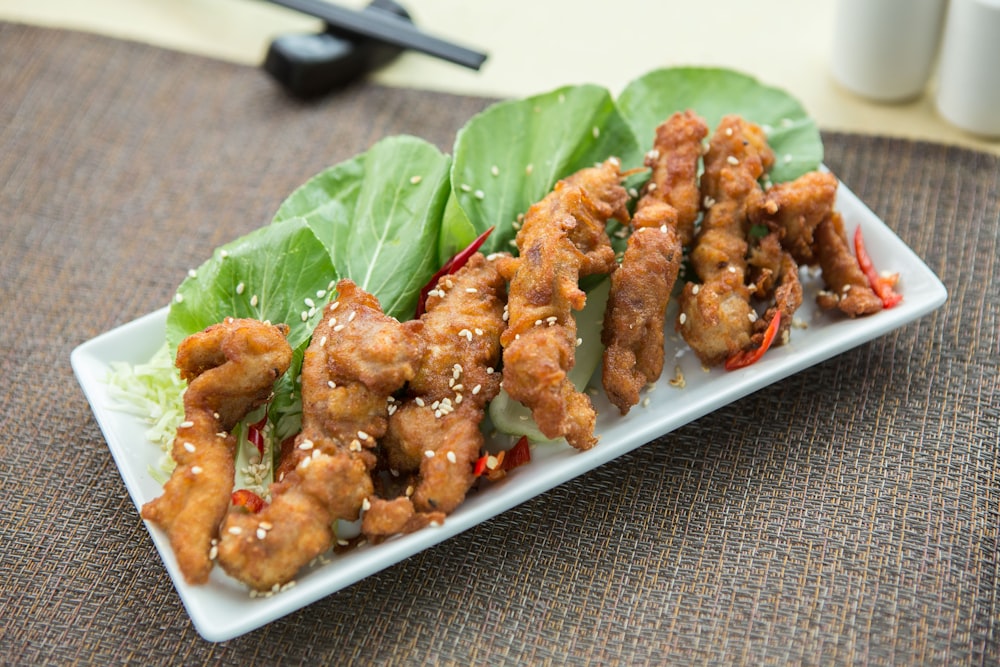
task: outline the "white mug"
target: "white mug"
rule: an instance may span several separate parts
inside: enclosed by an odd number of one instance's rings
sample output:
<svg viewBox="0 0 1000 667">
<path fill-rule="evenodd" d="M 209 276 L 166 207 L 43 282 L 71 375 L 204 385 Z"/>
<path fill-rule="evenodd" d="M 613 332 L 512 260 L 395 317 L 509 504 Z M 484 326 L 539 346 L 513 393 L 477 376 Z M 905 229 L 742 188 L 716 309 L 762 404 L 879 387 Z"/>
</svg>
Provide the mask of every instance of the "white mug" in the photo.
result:
<svg viewBox="0 0 1000 667">
<path fill-rule="evenodd" d="M 1000 0 L 951 0 L 942 48 L 936 100 L 939 111 L 944 118 L 955 125 L 972 133 L 990 137 L 1000 137 Z"/>
<path fill-rule="evenodd" d="M 900 102 L 917 97 L 925 90 L 938 50 L 947 0 L 838 0 L 831 61 L 832 74 L 844 87 L 859 95 L 879 102 Z"/>
</svg>

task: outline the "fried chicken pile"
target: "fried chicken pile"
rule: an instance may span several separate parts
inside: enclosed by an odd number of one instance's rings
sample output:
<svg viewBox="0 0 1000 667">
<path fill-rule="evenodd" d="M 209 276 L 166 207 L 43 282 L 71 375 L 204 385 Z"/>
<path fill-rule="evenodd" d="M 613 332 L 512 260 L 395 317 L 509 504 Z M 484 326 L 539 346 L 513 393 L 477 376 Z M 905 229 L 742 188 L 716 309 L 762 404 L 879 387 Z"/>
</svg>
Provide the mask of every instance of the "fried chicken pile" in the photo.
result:
<svg viewBox="0 0 1000 667">
<path fill-rule="evenodd" d="M 819 267 L 827 288 L 817 296 L 818 305 L 856 318 L 879 311 L 884 305 L 850 249 L 840 215 L 834 209 L 838 182 L 830 173 L 814 172 L 765 188 L 761 184 L 776 160 L 762 128 L 738 116 L 725 116 L 704 148 L 709 126 L 692 111 L 673 114 L 657 128 L 654 143 L 644 161 L 651 174 L 631 214 L 625 173 L 616 157 L 568 176 L 528 210 L 514 239 L 519 253 L 484 256 L 470 247 L 429 292 L 420 318 L 402 323 L 384 313 L 376 297 L 349 280 L 341 280 L 306 350 L 301 371 L 302 431 L 283 449 L 267 502 L 251 509 L 230 501 L 234 483 L 234 426 L 271 396 L 273 384 L 292 364 L 286 326 L 232 318 L 189 337 L 179 346 L 176 363 L 189 385 L 184 396 L 185 420 L 178 428 L 172 451 L 177 465 L 160 498 L 144 505 L 141 516 L 165 530 L 188 583 L 205 583 L 215 557 L 226 572 L 256 591 L 278 591 L 318 556 L 355 538 L 337 535 L 339 522 L 357 522 L 360 539 L 377 542 L 443 522 L 475 486 L 485 445 L 482 423 L 488 405 L 502 389 L 529 408 L 541 433 L 583 451 L 597 445 L 595 405 L 569 379 L 579 341 L 575 314 L 588 300 L 579 280 L 590 275 L 610 275 L 610 295 L 604 312 L 602 380 L 609 401 L 625 416 L 639 401 L 640 391 L 662 376 L 666 315 L 686 255 L 692 271 L 679 291 L 675 327 L 705 366 L 714 366 L 788 341 L 793 317 L 803 300 L 799 266 Z M 606 229 L 612 219 L 631 231 L 619 263 Z"/>
</svg>

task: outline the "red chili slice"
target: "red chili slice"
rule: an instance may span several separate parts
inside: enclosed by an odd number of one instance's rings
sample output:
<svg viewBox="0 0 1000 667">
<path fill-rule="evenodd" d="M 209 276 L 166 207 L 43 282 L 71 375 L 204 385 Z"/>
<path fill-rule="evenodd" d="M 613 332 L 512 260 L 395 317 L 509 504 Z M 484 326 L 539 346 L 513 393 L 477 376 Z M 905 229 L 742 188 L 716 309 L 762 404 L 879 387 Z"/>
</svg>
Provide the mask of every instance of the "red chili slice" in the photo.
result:
<svg viewBox="0 0 1000 667">
<path fill-rule="evenodd" d="M 496 227 L 492 226 L 481 234 L 468 246 L 451 257 L 432 277 L 425 286 L 421 289 L 416 311 L 415 318 L 419 318 L 425 311 L 425 305 L 428 294 L 436 285 L 438 281 L 442 276 L 455 273 L 464 266 L 472 255 L 482 246 L 486 239 Z"/>
<path fill-rule="evenodd" d="M 506 452 L 506 456 L 503 459 L 501 466 L 503 470 L 508 471 L 530 462 L 531 458 L 530 448 L 530 444 L 527 436 L 522 436 L 512 448 Z"/>
<path fill-rule="evenodd" d="M 264 416 L 260 421 L 249 425 L 247 433 L 247 438 L 257 449 L 260 455 L 263 456 L 264 452 L 265 444 L 263 432 L 267 422 L 266 412 Z"/>
<path fill-rule="evenodd" d="M 724 366 L 727 371 L 731 371 L 749 366 L 758 361 L 766 352 L 772 344 L 780 325 L 781 315 L 780 311 L 776 313 L 765 331 L 764 337 L 760 346 L 757 349 L 738 352 L 729 357 L 726 361 Z"/>
<path fill-rule="evenodd" d="M 261 511 L 267 504 L 262 498 L 253 492 L 246 489 L 240 489 L 232 493 L 231 497 L 231 501 L 234 506 L 246 508 L 250 512 L 255 514 Z"/>
<path fill-rule="evenodd" d="M 898 280 L 898 273 L 885 277 L 881 276 L 875 268 L 864 243 L 861 227 L 857 226 L 854 236 L 854 243 L 856 256 L 860 267 L 865 274 L 872 289 L 882 301 L 884 309 L 892 308 L 902 300 L 902 295 L 894 291 L 893 287 Z"/>
</svg>

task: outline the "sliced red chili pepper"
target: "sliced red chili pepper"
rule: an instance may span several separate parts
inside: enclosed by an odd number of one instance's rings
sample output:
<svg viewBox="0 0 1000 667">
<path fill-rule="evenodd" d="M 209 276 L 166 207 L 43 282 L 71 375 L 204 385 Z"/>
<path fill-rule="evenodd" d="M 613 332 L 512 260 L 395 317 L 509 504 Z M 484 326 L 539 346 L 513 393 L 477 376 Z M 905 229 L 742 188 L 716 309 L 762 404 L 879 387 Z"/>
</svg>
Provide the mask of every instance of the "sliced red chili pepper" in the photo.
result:
<svg viewBox="0 0 1000 667">
<path fill-rule="evenodd" d="M 477 459 L 474 465 L 473 474 L 477 477 L 481 476 L 486 470 L 489 457 L 489 455 L 484 455 Z"/>
<path fill-rule="evenodd" d="M 531 458 L 530 448 L 530 444 L 527 436 L 522 436 L 512 448 L 508 450 L 501 464 L 503 470 L 508 471 L 530 462 Z"/>
<path fill-rule="evenodd" d="M 466 264 L 471 256 L 476 253 L 496 226 L 491 226 L 464 249 L 452 256 L 432 277 L 425 286 L 421 289 L 416 311 L 415 318 L 419 318 L 425 311 L 425 305 L 428 294 L 436 285 L 439 279 L 445 275 L 452 274 L 456 272 Z"/>
<path fill-rule="evenodd" d="M 231 496 L 231 501 L 234 506 L 246 508 L 250 512 L 255 514 L 261 511 L 267 504 L 262 498 L 253 492 L 246 489 L 240 489 L 233 492 Z"/>
<path fill-rule="evenodd" d="M 902 295 L 894 291 L 893 287 L 898 280 L 898 273 L 890 276 L 881 276 L 875 268 L 864 243 L 861 227 L 857 226 L 854 236 L 855 253 L 860 267 L 865 274 L 872 289 L 882 301 L 884 309 L 892 308 L 902 300 Z"/>
<path fill-rule="evenodd" d="M 263 432 L 267 422 L 267 416 L 265 412 L 264 417 L 257 422 L 249 425 L 247 433 L 247 438 L 257 449 L 260 455 L 264 455 L 265 442 Z"/>
<path fill-rule="evenodd" d="M 740 351 L 734 354 L 727 359 L 724 366 L 727 371 L 730 371 L 746 367 L 758 361 L 766 352 L 772 344 L 780 325 L 781 316 L 781 312 L 776 312 L 764 333 L 764 337 L 760 346 L 753 350 Z"/>
</svg>

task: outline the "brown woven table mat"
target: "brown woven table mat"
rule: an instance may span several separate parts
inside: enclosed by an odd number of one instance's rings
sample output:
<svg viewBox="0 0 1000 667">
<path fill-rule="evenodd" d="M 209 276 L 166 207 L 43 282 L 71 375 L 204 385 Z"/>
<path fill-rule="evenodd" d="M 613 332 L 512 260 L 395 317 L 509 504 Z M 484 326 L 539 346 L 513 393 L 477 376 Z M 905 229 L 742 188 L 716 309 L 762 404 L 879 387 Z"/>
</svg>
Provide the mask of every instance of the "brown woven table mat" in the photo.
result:
<svg viewBox="0 0 1000 667">
<path fill-rule="evenodd" d="M 244 637 L 220 644 L 205 643 L 194 631 L 140 520 L 69 366 L 69 353 L 80 342 L 164 305 L 183 276 L 217 245 L 266 222 L 284 196 L 319 169 L 353 155 L 387 134 L 413 133 L 449 149 L 456 129 L 489 100 L 360 84 L 313 105 L 291 101 L 257 70 L 100 37 L 0 23 L 0 555 L 0 664 L 205 664 L 346 663 L 355 664 L 734 663 L 998 663 L 998 534 L 1000 519 L 999 265 L 1000 158 L 943 146 L 855 135 L 826 134 L 827 163 L 946 282 L 950 301 L 934 314 L 765 389 L 415 557 Z"/>
</svg>

